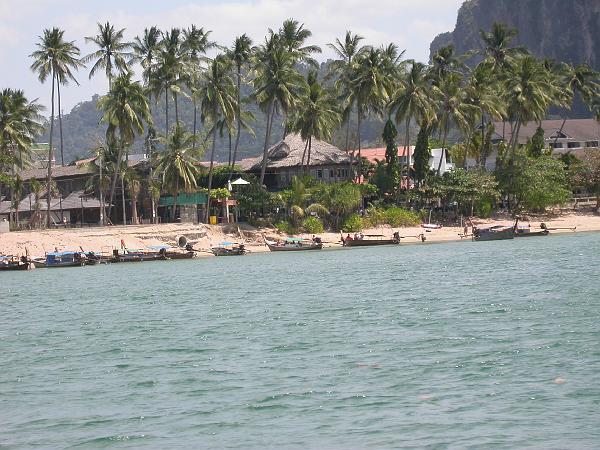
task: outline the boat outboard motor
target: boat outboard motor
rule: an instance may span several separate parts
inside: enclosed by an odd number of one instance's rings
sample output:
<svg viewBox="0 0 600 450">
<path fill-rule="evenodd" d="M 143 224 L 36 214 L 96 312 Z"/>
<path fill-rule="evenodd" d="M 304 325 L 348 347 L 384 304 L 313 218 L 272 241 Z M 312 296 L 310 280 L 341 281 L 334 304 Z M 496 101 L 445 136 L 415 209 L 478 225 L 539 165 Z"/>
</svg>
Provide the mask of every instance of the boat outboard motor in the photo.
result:
<svg viewBox="0 0 600 450">
<path fill-rule="evenodd" d="M 185 250 L 189 252 L 192 252 L 194 250 L 192 245 L 191 243 L 187 243 L 185 246 Z"/>
<path fill-rule="evenodd" d="M 186 236 L 182 235 L 177 237 L 176 236 L 177 245 L 181 248 L 187 248 L 188 242 L 188 240 Z"/>
</svg>

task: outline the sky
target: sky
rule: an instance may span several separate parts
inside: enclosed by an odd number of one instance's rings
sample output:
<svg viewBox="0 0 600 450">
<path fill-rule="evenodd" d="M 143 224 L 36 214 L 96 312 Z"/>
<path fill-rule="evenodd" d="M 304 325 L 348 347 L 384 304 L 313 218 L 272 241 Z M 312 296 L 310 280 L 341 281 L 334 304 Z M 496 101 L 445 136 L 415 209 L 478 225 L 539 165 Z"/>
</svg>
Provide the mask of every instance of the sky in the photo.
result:
<svg viewBox="0 0 600 450">
<path fill-rule="evenodd" d="M 84 37 L 96 34 L 98 22 L 110 21 L 115 27 L 126 28 L 125 37 L 130 40 L 152 24 L 164 30 L 174 27 L 184 28 L 193 24 L 212 31 L 212 38 L 221 44 L 229 46 L 237 35 L 246 33 L 257 43 L 262 42 L 269 28 L 277 30 L 285 19 L 295 18 L 313 32 L 311 43 L 323 47 L 323 53 L 316 58 L 323 61 L 333 56 L 326 44 L 343 37 L 347 29 L 365 37 L 364 43 L 376 45 L 393 42 L 406 51 L 405 57 L 427 62 L 429 53 L 429 44 L 436 35 L 454 28 L 458 10 L 463 0 L 182 0 L 0 0 L 0 88 L 22 89 L 30 100 L 36 99 L 47 107 L 51 101 L 49 80 L 43 86 L 30 69 L 31 60 L 29 56 L 35 49 L 35 45 L 44 28 L 59 27 L 65 30 L 65 38 L 74 41 L 81 50 L 82 56 L 92 52 L 92 48 L 84 42 Z M 77 73 L 78 86 L 73 83 L 63 89 L 62 109 L 65 114 L 78 103 L 90 99 L 94 93 L 105 94 L 108 83 L 102 73 L 89 80 L 87 69 Z"/>
</svg>

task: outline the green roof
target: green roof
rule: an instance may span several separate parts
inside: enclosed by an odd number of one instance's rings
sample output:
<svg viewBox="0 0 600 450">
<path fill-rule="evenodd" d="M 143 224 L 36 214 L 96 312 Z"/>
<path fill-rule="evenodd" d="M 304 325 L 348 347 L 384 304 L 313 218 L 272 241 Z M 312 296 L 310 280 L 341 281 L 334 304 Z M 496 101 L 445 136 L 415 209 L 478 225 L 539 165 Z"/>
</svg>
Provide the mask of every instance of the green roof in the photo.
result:
<svg viewBox="0 0 600 450">
<path fill-rule="evenodd" d="M 202 192 L 197 192 L 195 193 L 180 193 L 177 197 L 177 205 L 190 205 L 207 204 L 207 194 Z M 159 206 L 172 206 L 174 203 L 174 196 L 166 196 L 160 198 L 159 202 Z"/>
</svg>

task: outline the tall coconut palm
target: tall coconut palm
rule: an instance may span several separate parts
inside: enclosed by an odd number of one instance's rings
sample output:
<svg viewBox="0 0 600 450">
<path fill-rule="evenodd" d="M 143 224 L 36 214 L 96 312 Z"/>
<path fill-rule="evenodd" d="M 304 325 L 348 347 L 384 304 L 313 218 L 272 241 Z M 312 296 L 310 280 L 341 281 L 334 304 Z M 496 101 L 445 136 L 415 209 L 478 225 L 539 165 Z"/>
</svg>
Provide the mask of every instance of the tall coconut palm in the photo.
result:
<svg viewBox="0 0 600 450">
<path fill-rule="evenodd" d="M 196 148 L 197 144 L 196 138 L 197 134 L 197 103 L 193 95 L 194 91 L 197 89 L 200 72 L 200 64 L 204 62 L 208 62 L 208 58 L 205 56 L 207 51 L 217 46 L 216 42 L 211 41 L 209 38 L 211 31 L 203 28 L 197 28 L 194 24 L 191 27 L 183 31 L 183 39 L 181 45 L 181 50 L 186 59 L 187 67 L 184 74 L 184 79 L 185 83 L 192 94 L 192 99 L 194 108 L 193 121 L 193 134 L 194 138 L 193 147 Z"/>
<path fill-rule="evenodd" d="M 340 124 L 341 116 L 337 108 L 334 95 L 329 91 L 321 86 L 317 79 L 317 71 L 310 71 L 307 80 L 308 88 L 306 94 L 301 96 L 295 109 L 290 121 L 290 127 L 291 131 L 298 133 L 306 143 L 305 150 L 302 157 L 302 169 L 306 171 L 310 164 L 312 145 L 312 138 L 321 139 L 330 139 L 332 131 Z M 306 166 L 304 160 L 307 152 Z"/>
<path fill-rule="evenodd" d="M 294 105 L 305 83 L 303 78 L 295 67 L 296 57 L 280 45 L 278 35 L 270 35 L 256 51 L 253 70 L 255 74 L 253 82 L 254 89 L 252 96 L 258 103 L 262 111 L 266 112 L 267 120 L 260 179 L 260 185 L 264 183 L 267 159 L 274 116 L 277 111 L 285 113 Z"/>
<path fill-rule="evenodd" d="M 321 47 L 314 45 L 306 45 L 306 41 L 312 36 L 312 32 L 306 28 L 295 19 L 289 19 L 284 21 L 284 22 L 278 33 L 281 45 L 286 50 L 294 56 L 297 62 L 304 62 L 314 66 L 318 66 L 317 62 L 310 56 L 314 53 L 321 53 Z"/>
<path fill-rule="evenodd" d="M 236 73 L 236 137 L 228 180 L 231 180 L 234 166 L 236 161 L 242 125 L 242 108 L 241 93 L 242 71 L 244 67 L 249 63 L 252 55 L 252 41 L 246 34 L 236 37 L 232 47 L 227 53 L 228 56 L 235 65 Z"/>
<path fill-rule="evenodd" d="M 49 140 L 49 147 L 47 181 L 49 187 L 52 183 L 53 138 L 54 122 L 55 88 L 56 83 L 63 83 L 69 80 L 75 81 L 73 71 L 81 66 L 79 59 L 79 50 L 75 45 L 73 41 L 69 42 L 64 40 L 64 31 L 55 27 L 51 29 L 45 29 L 42 36 L 39 37 L 40 42 L 36 44 L 37 49 L 29 56 L 34 59 L 31 69 L 37 73 L 39 81 L 44 83 L 50 76 L 52 80 L 51 97 L 51 108 Z M 47 197 L 47 213 L 46 218 L 47 226 L 51 225 L 50 205 L 51 199 L 49 194 Z M 64 156 L 61 145 L 61 156 L 64 163 Z"/>
<path fill-rule="evenodd" d="M 140 194 L 141 188 L 141 178 L 137 171 L 133 168 L 129 167 L 125 167 L 123 177 L 125 181 L 127 188 L 129 192 L 131 208 L 131 218 L 132 224 L 139 224 L 137 208 L 137 200 Z"/>
<path fill-rule="evenodd" d="M 359 165 L 362 157 L 361 148 L 361 123 L 363 118 L 372 113 L 381 114 L 387 102 L 392 91 L 393 81 L 389 74 L 389 61 L 386 55 L 382 49 L 370 48 L 366 51 L 361 53 L 354 61 L 351 76 L 351 95 L 356 103 L 357 117 L 357 137 Z"/>
<path fill-rule="evenodd" d="M 161 154 L 157 168 L 157 173 L 162 177 L 162 187 L 173 195 L 174 199 L 172 210 L 172 219 L 176 220 L 176 212 L 178 196 L 181 191 L 190 192 L 197 188 L 197 177 L 198 173 L 197 162 L 195 155 L 196 151 L 193 147 L 193 135 L 189 134 L 180 124 L 175 124 L 171 133 L 168 137 L 168 142 L 164 142 L 167 151 Z M 158 196 L 160 196 L 160 188 L 158 188 Z M 166 136 L 161 140 L 167 139 Z"/>
<path fill-rule="evenodd" d="M 338 37 L 334 43 L 327 44 L 335 52 L 337 59 L 330 63 L 328 77 L 336 77 L 335 87 L 339 94 L 339 99 L 344 103 L 343 116 L 346 125 L 346 135 L 345 150 L 348 154 L 349 148 L 350 122 L 350 116 L 354 106 L 355 97 L 352 93 L 352 73 L 354 58 L 368 49 L 360 44 L 364 38 L 347 30 L 344 41 L 342 43 Z"/>
<path fill-rule="evenodd" d="M 141 83 L 132 81 L 132 74 L 128 72 L 119 76 L 113 80 L 113 85 L 109 93 L 100 99 L 97 106 L 103 112 L 102 121 L 108 124 L 107 133 L 107 140 L 115 139 L 118 147 L 117 168 L 112 177 L 108 215 L 110 215 L 116 187 L 117 177 L 121 172 L 120 168 L 124 152 L 133 143 L 135 136 L 143 133 L 144 124 L 153 124 L 148 101 Z M 124 212 L 124 224 L 126 224 L 125 209 Z"/>
<path fill-rule="evenodd" d="M 237 108 L 235 86 L 233 81 L 230 75 L 231 71 L 231 60 L 224 55 L 218 55 L 210 64 L 208 68 L 203 74 L 197 94 L 200 101 L 200 108 L 204 119 L 211 120 L 213 124 L 212 131 L 212 140 L 208 184 L 208 195 L 206 215 L 206 222 L 209 222 L 210 210 L 210 203 L 214 163 L 215 148 L 217 136 L 218 123 L 221 119 L 230 127 L 235 117 Z"/>
<path fill-rule="evenodd" d="M 388 106 L 391 113 L 395 115 L 395 121 L 399 124 L 404 120 L 406 129 L 405 142 L 405 147 L 407 155 L 406 162 L 406 166 L 407 176 L 410 177 L 411 158 L 410 149 L 410 125 L 413 118 L 419 123 L 432 123 L 436 117 L 435 112 L 435 102 L 429 85 L 428 76 L 428 69 L 424 64 L 413 61 L 405 76 L 401 81 L 400 85 L 392 95 Z"/>
<path fill-rule="evenodd" d="M 527 52 L 522 47 L 512 47 L 511 43 L 518 33 L 516 29 L 509 28 L 506 24 L 494 22 L 490 32 L 480 30 L 480 37 L 483 44 L 483 49 L 479 52 L 484 58 L 485 62 L 489 65 L 494 72 L 501 72 L 511 67 L 517 57 L 524 55 Z"/>
<path fill-rule="evenodd" d="M 453 124 L 461 130 L 466 137 L 469 134 L 468 129 L 471 127 L 478 112 L 478 108 L 474 105 L 468 102 L 468 93 L 463 84 L 463 76 L 459 73 L 448 73 L 445 77 L 441 78 L 434 87 L 434 91 L 437 95 L 437 112 L 438 124 L 443 133 L 442 146 L 442 154 L 437 169 L 437 174 L 440 175 L 443 155 L 446 151 L 445 147 L 450 124 Z"/>
<path fill-rule="evenodd" d="M 116 30 L 108 21 L 105 24 L 97 23 L 98 31 L 98 35 L 85 37 L 85 42 L 95 44 L 99 49 L 83 57 L 83 62 L 87 64 L 94 62 L 89 74 L 90 79 L 100 70 L 104 70 L 106 76 L 108 80 L 109 91 L 112 85 L 112 79 L 115 72 L 120 74 L 129 71 L 127 60 L 132 58 L 133 54 L 129 51 L 132 47 L 132 43 L 124 42 L 124 35 L 125 29 Z"/>
<path fill-rule="evenodd" d="M 142 74 L 145 84 L 148 85 L 152 72 L 153 67 L 156 61 L 160 48 L 159 48 L 161 33 L 157 27 L 153 26 L 149 28 L 145 28 L 143 34 L 135 37 L 131 45 L 132 54 L 130 62 L 135 63 L 139 63 L 143 70 Z"/>
<path fill-rule="evenodd" d="M 446 78 L 447 75 L 451 73 L 460 73 L 466 71 L 466 66 L 464 63 L 465 55 L 457 56 L 453 45 L 448 45 L 437 50 L 431 60 L 430 74 L 433 84 L 435 84 L 439 81 Z"/>
</svg>

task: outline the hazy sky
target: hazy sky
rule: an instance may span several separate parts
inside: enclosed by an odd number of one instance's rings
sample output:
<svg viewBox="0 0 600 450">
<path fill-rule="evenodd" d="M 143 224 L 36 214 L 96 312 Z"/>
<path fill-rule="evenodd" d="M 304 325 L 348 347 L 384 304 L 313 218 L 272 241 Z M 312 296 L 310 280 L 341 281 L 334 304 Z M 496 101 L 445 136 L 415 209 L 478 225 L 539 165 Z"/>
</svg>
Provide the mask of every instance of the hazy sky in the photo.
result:
<svg viewBox="0 0 600 450">
<path fill-rule="evenodd" d="M 162 29 L 173 27 L 184 27 L 194 24 L 213 31 L 212 37 L 221 44 L 230 45 L 235 36 L 246 32 L 256 41 L 262 41 L 268 28 L 277 29 L 285 19 L 292 17 L 304 23 L 313 33 L 312 43 L 322 46 L 325 53 L 318 58 L 323 60 L 332 55 L 325 45 L 344 35 L 346 30 L 363 35 L 366 43 L 379 44 L 393 42 L 406 51 L 406 57 L 426 61 L 430 42 L 439 33 L 453 29 L 459 7 L 463 0 L 228 0 L 47 0 L 0 0 L 0 89 L 7 87 L 24 89 L 29 99 L 39 98 L 40 103 L 49 105 L 50 86 L 40 84 L 29 68 L 31 61 L 28 56 L 35 48 L 35 44 L 43 29 L 55 26 L 65 29 L 67 39 L 76 41 L 84 56 L 92 50 L 84 42 L 84 37 L 96 34 L 96 22 L 108 20 L 118 28 L 127 28 L 126 37 L 131 39 L 146 27 L 155 25 Z M 107 88 L 107 80 L 100 74 L 90 81 L 86 70 L 76 76 L 81 86 L 71 85 L 63 89 L 63 111 L 68 112 L 75 104 L 88 99 L 95 93 L 104 93 Z"/>
</svg>

